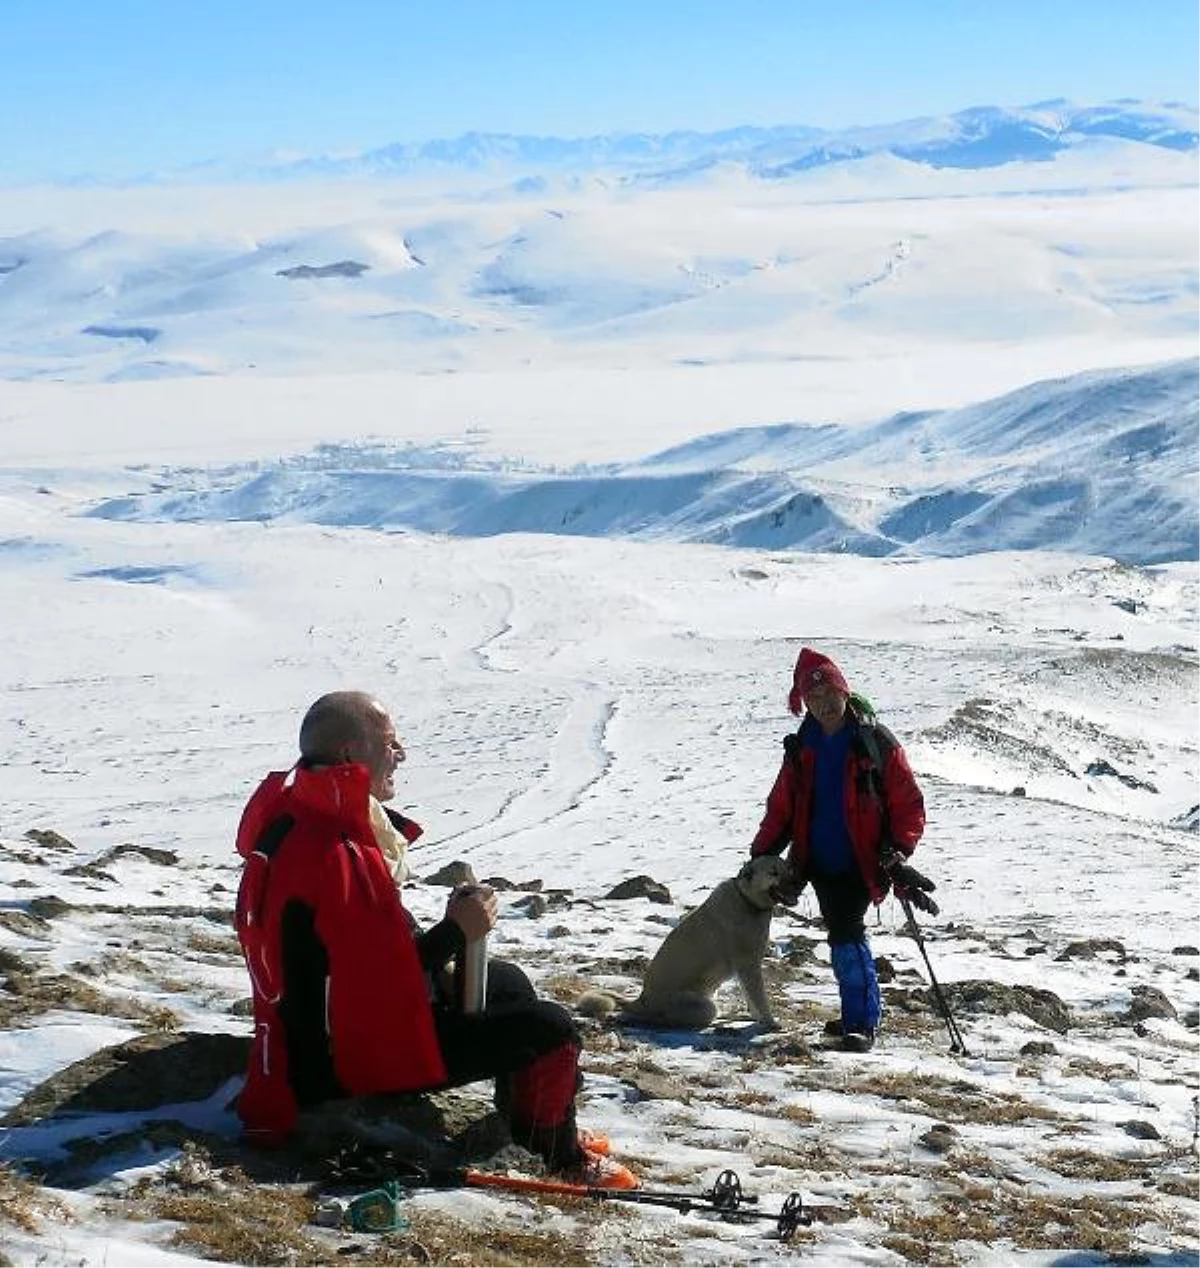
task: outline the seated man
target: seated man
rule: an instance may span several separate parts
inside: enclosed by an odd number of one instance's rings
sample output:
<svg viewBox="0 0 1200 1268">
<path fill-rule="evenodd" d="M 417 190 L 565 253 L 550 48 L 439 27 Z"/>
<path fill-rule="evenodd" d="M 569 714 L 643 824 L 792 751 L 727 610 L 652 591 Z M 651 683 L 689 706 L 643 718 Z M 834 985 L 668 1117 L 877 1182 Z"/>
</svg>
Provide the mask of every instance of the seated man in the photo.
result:
<svg viewBox="0 0 1200 1268">
<path fill-rule="evenodd" d="M 308 711 L 300 731 L 300 760 L 291 771 L 270 773 L 246 804 L 236 844 L 245 861 L 235 921 L 251 981 L 255 1027 L 249 1070 L 237 1108 L 249 1135 L 265 1144 L 282 1144 L 293 1127 L 298 1110 L 337 1097 L 436 1089 L 493 1077 L 515 1141 L 541 1156 L 550 1170 L 590 1186 L 636 1188 L 636 1176 L 605 1155 L 603 1143 L 579 1132 L 574 1119 L 581 1037 L 565 1008 L 538 997 L 520 969 L 497 963 L 483 1011 L 465 1014 L 433 983 L 457 953 L 495 926 L 496 898 L 485 886 L 460 887 L 450 894 L 443 920 L 421 933 L 403 906 L 396 880 L 404 877 L 404 846 L 421 832 L 415 823 L 381 805 L 394 795 L 394 776 L 405 754 L 385 707 L 363 692 L 336 692 L 320 698 Z"/>
</svg>

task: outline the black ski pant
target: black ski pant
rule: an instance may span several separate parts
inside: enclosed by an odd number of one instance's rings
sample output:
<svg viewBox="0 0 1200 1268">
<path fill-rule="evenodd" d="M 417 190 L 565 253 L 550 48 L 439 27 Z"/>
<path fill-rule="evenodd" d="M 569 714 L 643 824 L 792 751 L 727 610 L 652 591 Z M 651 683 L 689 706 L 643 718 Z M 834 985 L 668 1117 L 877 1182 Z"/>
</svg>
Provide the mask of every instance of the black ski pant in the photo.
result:
<svg viewBox="0 0 1200 1268">
<path fill-rule="evenodd" d="M 855 871 L 830 875 L 810 875 L 810 879 L 828 935 L 830 945 L 859 942 L 865 939 L 865 918 L 870 902 L 870 894 L 859 872 Z"/>
</svg>

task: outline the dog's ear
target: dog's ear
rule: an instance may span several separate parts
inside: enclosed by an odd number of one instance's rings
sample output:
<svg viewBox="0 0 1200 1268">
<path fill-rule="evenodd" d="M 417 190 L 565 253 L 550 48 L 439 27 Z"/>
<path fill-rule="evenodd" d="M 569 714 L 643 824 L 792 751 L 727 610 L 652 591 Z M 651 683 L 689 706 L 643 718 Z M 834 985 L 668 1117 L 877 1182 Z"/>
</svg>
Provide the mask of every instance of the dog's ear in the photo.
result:
<svg viewBox="0 0 1200 1268">
<path fill-rule="evenodd" d="M 751 858 L 744 863 L 737 874 L 736 879 L 743 882 L 749 880 L 753 874 L 754 870 L 755 858 Z"/>
</svg>

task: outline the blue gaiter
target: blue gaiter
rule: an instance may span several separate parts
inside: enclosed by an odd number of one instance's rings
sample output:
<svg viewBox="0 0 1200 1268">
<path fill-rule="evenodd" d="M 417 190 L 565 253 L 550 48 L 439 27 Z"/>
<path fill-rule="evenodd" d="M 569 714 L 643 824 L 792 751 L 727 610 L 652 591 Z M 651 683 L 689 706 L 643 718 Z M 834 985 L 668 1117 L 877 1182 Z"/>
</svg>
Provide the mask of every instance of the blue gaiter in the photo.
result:
<svg viewBox="0 0 1200 1268">
<path fill-rule="evenodd" d="M 866 939 L 856 942 L 831 945 L 831 962 L 840 991 L 843 1029 L 845 1033 L 856 1032 L 874 1035 L 879 1025 L 882 1007 L 874 960 Z"/>
</svg>

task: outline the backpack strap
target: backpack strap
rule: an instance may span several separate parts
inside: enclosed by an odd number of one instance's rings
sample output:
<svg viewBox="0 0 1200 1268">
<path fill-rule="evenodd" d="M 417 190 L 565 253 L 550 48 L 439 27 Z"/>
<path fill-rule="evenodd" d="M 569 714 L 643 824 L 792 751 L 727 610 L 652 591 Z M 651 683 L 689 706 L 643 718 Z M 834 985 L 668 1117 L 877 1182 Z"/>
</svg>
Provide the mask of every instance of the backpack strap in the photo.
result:
<svg viewBox="0 0 1200 1268">
<path fill-rule="evenodd" d="M 883 772 L 887 760 L 900 743 L 895 735 L 870 712 L 851 707 L 851 713 L 857 726 L 857 733 L 853 746 L 860 756 L 865 756 L 868 762 L 867 779 L 867 790 L 879 804 L 885 840 L 888 835 L 886 798 L 884 794 Z M 803 745 L 798 730 L 785 736 L 783 741 L 786 757 L 799 772 L 799 756 Z M 788 838 L 786 838 L 772 852 L 779 852 Z M 851 705 L 857 699 L 851 696 Z"/>
<path fill-rule="evenodd" d="M 882 832 L 881 839 L 885 843 L 890 841 L 887 800 L 885 795 L 883 774 L 886 761 L 894 750 L 899 747 L 899 742 L 893 733 L 883 724 L 873 719 L 860 721 L 855 746 L 859 752 L 867 757 L 869 763 L 867 778 L 869 790 L 879 806 Z"/>
</svg>

